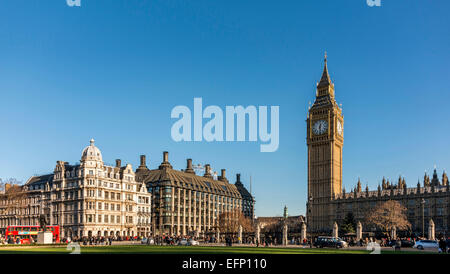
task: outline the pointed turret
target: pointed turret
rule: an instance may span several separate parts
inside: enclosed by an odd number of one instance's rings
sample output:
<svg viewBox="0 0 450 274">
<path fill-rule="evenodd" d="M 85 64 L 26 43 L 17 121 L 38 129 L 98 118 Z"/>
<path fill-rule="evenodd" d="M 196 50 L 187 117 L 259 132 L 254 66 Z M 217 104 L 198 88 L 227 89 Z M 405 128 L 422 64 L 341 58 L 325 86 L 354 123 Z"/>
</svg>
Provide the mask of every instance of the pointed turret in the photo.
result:
<svg viewBox="0 0 450 274">
<path fill-rule="evenodd" d="M 324 88 L 329 86 L 332 84 L 331 79 L 328 72 L 327 63 L 327 55 L 325 51 L 324 63 L 324 67 L 321 79 L 319 83 L 318 84 L 317 88 Z"/>
<path fill-rule="evenodd" d="M 356 187 L 356 192 L 358 192 L 358 193 L 362 191 L 361 185 L 360 178 L 358 178 L 357 189 Z"/>
<path fill-rule="evenodd" d="M 424 182 L 424 187 L 426 187 L 430 185 L 430 179 L 426 172 L 425 173 L 424 177 L 424 181 L 423 184 Z"/>
<path fill-rule="evenodd" d="M 432 186 L 439 186 L 440 184 L 440 182 L 438 178 L 436 167 L 434 169 L 432 180 L 431 182 Z"/>
<path fill-rule="evenodd" d="M 324 62 L 324 66 L 322 75 L 320 81 L 317 85 L 317 97 L 325 96 L 329 96 L 333 98 L 334 98 L 334 84 L 333 84 L 329 75 L 327 64 L 327 55 L 325 52 Z"/>
</svg>

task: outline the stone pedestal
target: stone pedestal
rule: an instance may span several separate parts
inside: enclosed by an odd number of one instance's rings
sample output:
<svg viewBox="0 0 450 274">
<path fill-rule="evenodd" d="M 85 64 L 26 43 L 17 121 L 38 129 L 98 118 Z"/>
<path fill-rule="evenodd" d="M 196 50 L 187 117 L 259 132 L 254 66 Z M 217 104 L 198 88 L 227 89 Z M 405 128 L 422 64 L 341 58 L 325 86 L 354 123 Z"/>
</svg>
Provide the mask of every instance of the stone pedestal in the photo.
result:
<svg viewBox="0 0 450 274">
<path fill-rule="evenodd" d="M 302 243 L 306 238 L 307 236 L 306 232 L 307 234 L 307 228 L 305 223 L 302 223 L 301 230 L 301 239 Z"/>
<path fill-rule="evenodd" d="M 258 224 L 256 228 L 256 241 L 259 245 L 260 243 L 260 225 Z"/>
<path fill-rule="evenodd" d="M 52 232 L 38 232 L 37 237 L 37 244 L 52 244 L 53 242 L 53 236 Z"/>
<path fill-rule="evenodd" d="M 356 231 L 356 240 L 359 241 L 362 239 L 362 226 L 361 222 L 358 221 Z"/>
<path fill-rule="evenodd" d="M 337 238 L 338 236 L 338 226 L 336 222 L 335 222 L 333 226 L 333 228 L 332 237 Z"/>
<path fill-rule="evenodd" d="M 435 225 L 433 220 L 431 218 L 430 220 L 428 230 L 428 239 L 431 240 L 435 240 Z"/>
<path fill-rule="evenodd" d="M 284 224 L 282 234 L 282 245 L 287 245 L 288 243 L 288 228 L 287 224 Z"/>
</svg>

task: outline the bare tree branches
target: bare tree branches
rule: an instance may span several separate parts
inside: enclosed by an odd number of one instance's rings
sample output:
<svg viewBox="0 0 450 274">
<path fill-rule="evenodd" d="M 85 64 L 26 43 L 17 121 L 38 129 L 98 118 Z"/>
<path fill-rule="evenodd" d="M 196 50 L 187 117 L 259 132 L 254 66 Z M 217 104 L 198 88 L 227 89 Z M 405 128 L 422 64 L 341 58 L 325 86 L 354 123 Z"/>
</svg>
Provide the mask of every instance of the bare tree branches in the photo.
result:
<svg viewBox="0 0 450 274">
<path fill-rule="evenodd" d="M 406 214 L 407 209 L 398 202 L 393 200 L 390 200 L 383 203 L 379 203 L 374 209 L 369 212 L 366 218 L 366 222 L 369 224 L 372 224 L 380 228 L 384 231 L 389 231 L 395 227 L 401 230 L 410 229 L 411 225 L 407 219 Z"/>
<path fill-rule="evenodd" d="M 0 180 L 0 214 L 22 214 L 21 209 L 26 208 L 27 206 L 27 199 L 28 195 L 26 191 L 21 184 L 21 182 L 13 178 L 5 180 Z"/>
<path fill-rule="evenodd" d="M 244 215 L 243 212 L 238 209 L 234 209 L 234 210 L 227 212 L 221 213 L 219 216 L 218 227 L 222 233 L 237 233 L 239 229 L 239 225 L 241 225 L 243 229 L 244 232 L 252 232 L 253 230 L 253 226 L 251 220 Z"/>
</svg>

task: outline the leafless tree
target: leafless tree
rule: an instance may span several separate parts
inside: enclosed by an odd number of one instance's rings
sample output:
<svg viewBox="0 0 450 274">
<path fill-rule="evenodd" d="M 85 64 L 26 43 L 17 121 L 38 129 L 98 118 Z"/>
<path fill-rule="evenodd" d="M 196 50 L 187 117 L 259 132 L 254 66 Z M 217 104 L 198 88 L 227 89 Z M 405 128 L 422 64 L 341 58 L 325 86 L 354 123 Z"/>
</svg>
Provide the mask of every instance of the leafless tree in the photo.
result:
<svg viewBox="0 0 450 274">
<path fill-rule="evenodd" d="M 27 198 L 28 196 L 26 191 L 19 180 L 12 178 L 5 180 L 0 180 L 0 214 L 16 214 L 20 213 L 22 209 L 27 207 Z"/>
<path fill-rule="evenodd" d="M 224 233 L 237 233 L 239 229 L 239 225 L 241 225 L 243 229 L 243 232 L 252 232 L 254 229 L 251 220 L 244 215 L 243 212 L 238 209 L 234 209 L 234 210 L 222 213 L 219 216 L 218 226 L 221 232 Z"/>
<path fill-rule="evenodd" d="M 370 225 L 374 225 L 387 232 L 394 228 L 402 230 L 410 229 L 411 225 L 407 219 L 406 213 L 407 209 L 398 202 L 393 200 L 390 200 L 379 204 L 372 210 L 368 214 L 366 218 L 366 222 Z"/>
</svg>

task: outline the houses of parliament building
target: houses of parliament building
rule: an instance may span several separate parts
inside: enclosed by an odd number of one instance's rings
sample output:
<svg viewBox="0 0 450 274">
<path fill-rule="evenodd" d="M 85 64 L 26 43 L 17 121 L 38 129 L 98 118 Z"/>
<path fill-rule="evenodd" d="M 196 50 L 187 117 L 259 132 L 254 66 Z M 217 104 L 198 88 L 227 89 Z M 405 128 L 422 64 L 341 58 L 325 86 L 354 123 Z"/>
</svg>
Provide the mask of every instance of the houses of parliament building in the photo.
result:
<svg viewBox="0 0 450 274">
<path fill-rule="evenodd" d="M 435 168 L 431 180 L 429 175 L 425 174 L 423 182 L 418 182 L 407 186 L 405 179 L 400 177 L 396 183 L 383 179 L 377 190 L 371 192 L 367 186 L 364 190 L 359 179 L 355 188 L 348 192 L 342 187 L 342 154 L 344 142 L 344 118 L 341 107 L 336 103 L 334 85 L 331 80 L 327 66 L 326 56 L 322 76 L 316 90 L 316 98 L 314 104 L 310 107 L 307 120 L 308 174 L 307 220 L 309 232 L 330 232 L 335 221 L 339 226 L 350 212 L 355 219 L 363 224 L 367 214 L 380 202 L 391 200 L 395 200 L 401 203 L 407 210 L 407 217 L 411 225 L 412 231 L 421 234 L 423 227 L 427 228 L 430 221 L 434 221 L 436 233 L 450 233 L 450 192 L 448 178 L 445 172 L 439 177 Z"/>
</svg>

